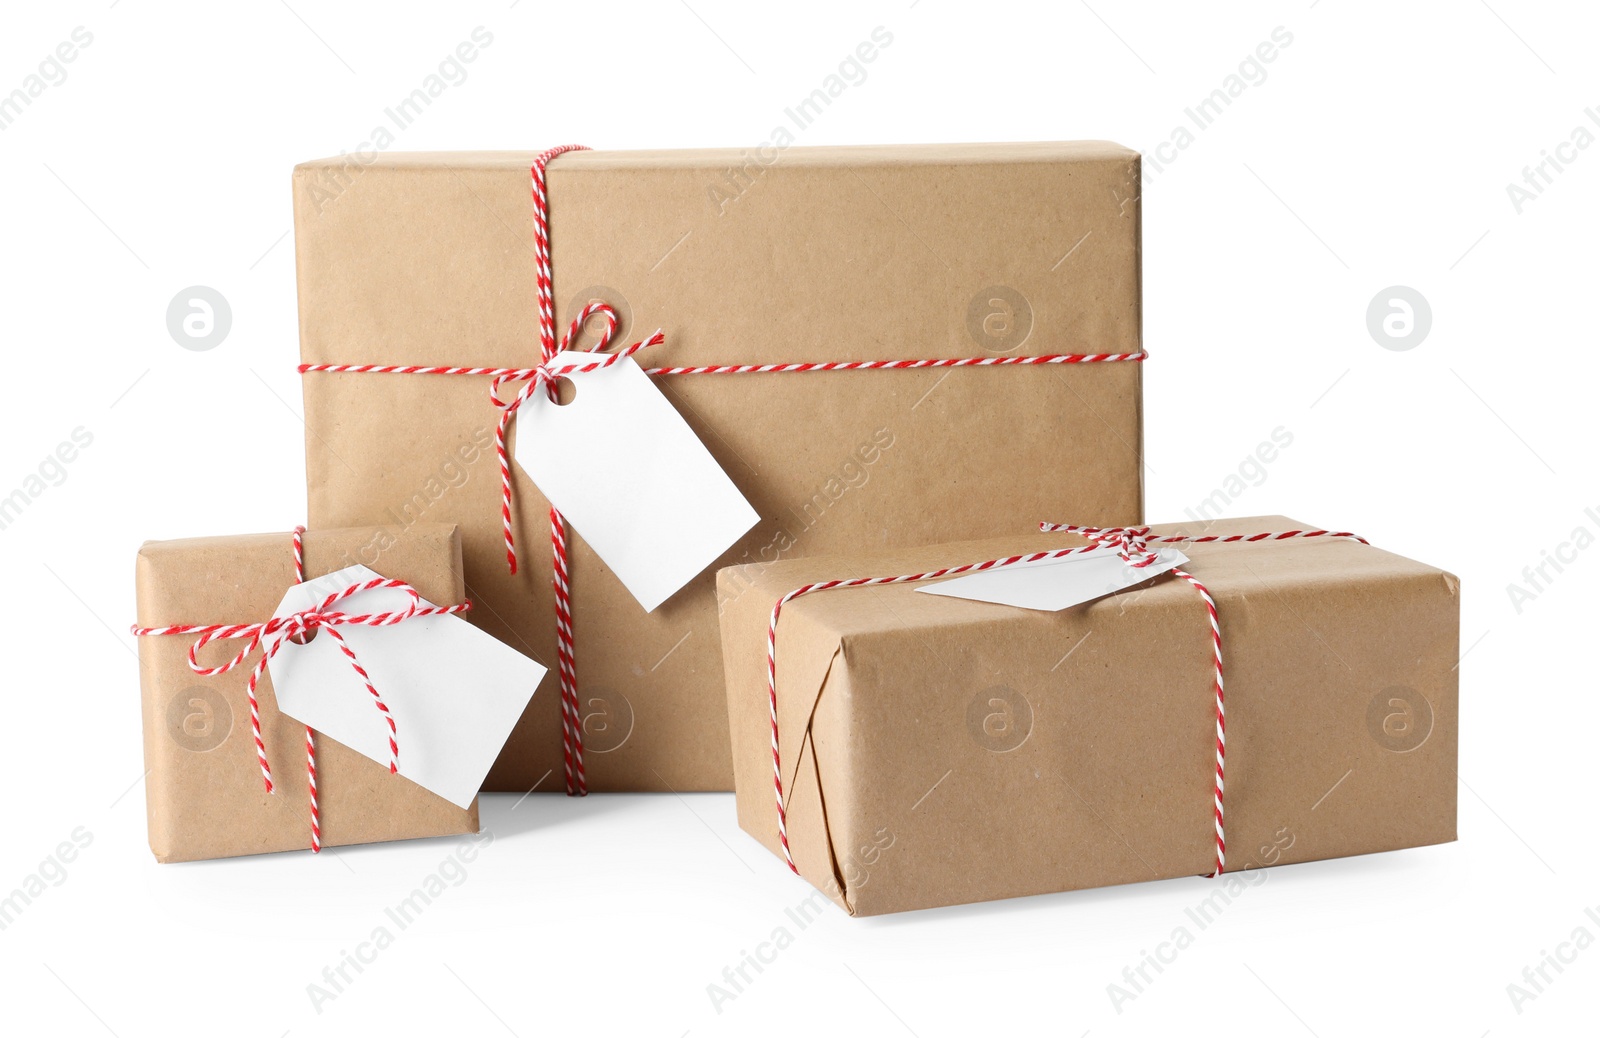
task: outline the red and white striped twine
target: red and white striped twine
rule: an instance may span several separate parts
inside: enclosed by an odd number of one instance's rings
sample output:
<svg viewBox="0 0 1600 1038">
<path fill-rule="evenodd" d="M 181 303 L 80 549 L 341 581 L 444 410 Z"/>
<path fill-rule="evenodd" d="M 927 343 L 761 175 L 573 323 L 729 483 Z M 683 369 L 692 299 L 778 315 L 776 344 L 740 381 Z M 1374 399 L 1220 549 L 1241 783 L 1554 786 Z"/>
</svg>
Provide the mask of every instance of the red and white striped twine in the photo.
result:
<svg viewBox="0 0 1600 1038">
<path fill-rule="evenodd" d="M 198 625 L 185 624 L 148 628 L 133 626 L 134 636 L 197 635 L 188 652 L 188 664 L 193 672 L 204 677 L 222 675 L 241 665 L 257 649 L 262 650 L 246 683 L 253 739 L 266 793 L 276 793 L 262 732 L 256 688 L 269 663 L 286 641 L 304 641 L 319 631 L 326 631 L 335 641 L 374 702 L 389 731 L 390 773 L 398 774 L 398 745 L 395 719 L 363 666 L 339 630 L 339 626 L 391 626 L 419 616 L 457 614 L 470 610 L 470 601 L 450 606 L 425 605 L 416 589 L 404 581 L 375 577 L 333 592 L 312 608 L 259 623 Z M 332 609 L 338 602 L 375 588 L 404 590 L 410 600 L 403 610 L 354 614 Z M 314 731 L 307 725 L 305 731 L 312 851 L 321 851 L 321 836 Z M 245 639 L 245 645 L 230 659 L 216 666 L 201 665 L 197 654 L 213 641 Z M 304 582 L 303 541 L 304 527 L 295 527 L 292 538 L 296 585 Z"/>
<path fill-rule="evenodd" d="M 767 688 L 778 834 L 786 864 L 796 875 L 800 873 L 791 853 L 786 826 L 787 817 L 780 756 L 776 666 L 777 628 L 783 605 L 804 595 L 833 589 L 910 583 L 1054 559 L 1111 548 L 1130 567 L 1141 570 L 1155 562 L 1157 555 L 1148 545 L 1163 543 L 1226 543 L 1323 537 L 1344 538 L 1369 543 L 1353 533 L 1322 530 L 1296 530 L 1245 535 L 1151 536 L 1150 527 L 1104 528 L 1088 526 L 1040 523 L 1042 532 L 1069 532 L 1088 538 L 1090 545 L 1017 555 L 905 575 L 834 580 L 805 585 L 783 595 L 775 604 L 770 615 L 767 636 Z M 1177 567 L 1171 571 L 1196 589 L 1206 606 L 1211 633 L 1216 727 L 1216 761 L 1214 791 L 1215 867 L 1210 876 L 1220 875 L 1225 869 L 1226 848 L 1223 804 L 1225 759 L 1226 755 L 1222 642 L 1215 601 L 1203 583 L 1189 573 Z"/>
<path fill-rule="evenodd" d="M 307 778 L 311 835 L 311 849 L 313 853 L 320 853 L 321 845 L 320 818 L 320 807 L 317 784 L 315 733 L 310 725 L 304 725 L 307 765 Z M 303 541 L 305 526 L 296 525 L 291 534 L 293 559 L 296 585 L 305 581 Z M 255 708 L 254 690 L 250 689 L 250 696 L 255 740 L 262 767 L 266 769 L 264 746 L 260 737 L 258 712 Z"/>
<path fill-rule="evenodd" d="M 595 370 L 665 340 L 661 331 L 614 354 L 603 354 L 617 331 L 617 312 L 605 303 L 590 303 L 576 317 L 559 343 L 556 337 L 547 189 L 547 164 L 567 152 L 590 150 L 582 145 L 562 145 L 539 154 L 531 168 L 538 319 L 541 351 L 541 365 L 525 368 L 319 363 L 299 364 L 299 373 L 455 375 L 491 378 L 490 400 L 501 411 L 495 439 L 502 485 L 501 517 L 508 568 L 514 574 L 519 566 L 513 531 L 512 476 L 506 446 L 509 427 L 520 405 L 542 385 L 553 400 L 557 391 L 556 380 L 564 375 Z M 571 612 L 566 523 L 558 510 L 550 508 L 558 666 L 560 677 L 564 768 L 568 795 L 582 795 L 587 792 Z M 645 368 L 648 375 L 748 374 L 1014 366 L 1019 365 L 1142 362 L 1148 355 L 1140 351 L 1128 353 L 1062 354 L 1027 356 L 716 365 Z M 552 366 L 556 354 L 570 349 L 586 321 L 597 314 L 604 317 L 607 328 L 590 351 L 605 357 L 591 364 Z M 498 390 L 511 381 L 526 383 L 510 402 L 501 400 Z"/>
</svg>

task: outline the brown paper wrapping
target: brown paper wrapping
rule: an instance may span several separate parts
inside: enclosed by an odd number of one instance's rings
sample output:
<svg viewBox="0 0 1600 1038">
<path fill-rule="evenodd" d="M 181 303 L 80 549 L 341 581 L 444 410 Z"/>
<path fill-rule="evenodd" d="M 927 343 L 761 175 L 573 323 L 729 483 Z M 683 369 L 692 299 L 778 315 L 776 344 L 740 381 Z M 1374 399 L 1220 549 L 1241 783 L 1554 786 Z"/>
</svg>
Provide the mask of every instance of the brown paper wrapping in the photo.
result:
<svg viewBox="0 0 1600 1038">
<path fill-rule="evenodd" d="M 269 672 L 256 689 L 264 738 L 277 792 L 266 794 L 252 738 L 246 684 L 255 656 L 226 674 L 201 678 L 186 662 L 192 636 L 139 637 L 149 840 L 158 862 L 187 861 L 310 847 L 304 726 L 278 712 Z M 139 551 L 136 571 L 138 622 L 140 627 L 261 622 L 272 616 L 295 577 L 289 532 L 148 542 Z M 478 804 L 464 810 L 320 733 L 316 740 L 322 844 L 330 846 L 478 832 Z M 427 601 L 448 605 L 464 598 L 459 540 L 452 526 L 421 522 L 404 531 L 376 527 L 309 531 L 304 538 L 305 573 L 311 579 L 358 563 L 413 585 Z M 203 664 L 223 663 L 244 643 L 223 640 L 207 647 L 200 657 Z"/>
<path fill-rule="evenodd" d="M 830 590 L 795 599 L 782 612 L 777 641 L 780 734 L 791 849 L 802 875 L 853 914 L 866 915 L 1212 872 L 1214 708 L 1210 638 L 1205 608 L 1194 587 L 1167 575 L 1128 591 L 1060 612 L 1039 612 L 916 593 L 921 584 Z M 1226 826 L 1229 871 L 1438 843 L 1455 839 L 1459 581 L 1446 572 L 1350 540 L 1291 540 L 1273 543 L 1180 545 L 1217 601 L 1224 644 L 1227 695 Z M 722 617 L 740 826 L 778 855 L 766 678 L 766 626 L 774 601 L 799 585 L 822 580 L 899 574 L 1081 543 L 1075 536 L 1036 534 L 918 549 L 787 561 L 760 572 L 735 567 L 720 572 L 723 587 L 754 584 Z M 1258 517 L 1198 526 L 1156 526 L 1156 533 L 1250 533 L 1312 528 L 1282 517 Z"/>
<path fill-rule="evenodd" d="M 594 152 L 564 155 L 549 167 L 549 196 L 558 327 L 593 297 L 622 308 L 624 343 L 663 328 L 667 341 L 636 358 L 647 366 L 1139 351 L 1140 341 L 1138 154 L 1113 144 L 1080 144 L 788 149 L 766 166 L 737 151 Z M 964 538 L 1058 514 L 1115 525 L 1140 520 L 1140 363 L 660 378 L 656 380 L 763 518 L 718 564 Z M 293 190 L 304 362 L 526 367 L 539 363 L 528 153 L 389 154 L 306 163 L 296 170 Z M 513 578 L 504 563 L 488 379 L 456 376 L 311 374 L 304 376 L 310 518 L 322 526 L 438 520 L 460 525 L 475 623 L 553 668 L 555 663 L 547 502 L 519 471 L 515 483 L 516 532 L 524 569 Z M 572 550 L 573 623 L 591 790 L 726 790 L 732 785 L 711 570 L 646 616 L 577 532 Z M 509 741 L 485 789 L 561 788 L 559 696 L 538 695 Z"/>
</svg>

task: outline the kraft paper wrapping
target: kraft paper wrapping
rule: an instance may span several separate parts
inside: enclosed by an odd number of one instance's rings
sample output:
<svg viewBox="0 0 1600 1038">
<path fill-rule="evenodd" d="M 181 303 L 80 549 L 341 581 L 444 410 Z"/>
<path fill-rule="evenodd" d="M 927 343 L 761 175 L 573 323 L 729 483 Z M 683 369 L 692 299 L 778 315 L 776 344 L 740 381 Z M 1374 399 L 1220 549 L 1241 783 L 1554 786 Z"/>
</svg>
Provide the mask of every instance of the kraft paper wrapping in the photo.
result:
<svg viewBox="0 0 1600 1038">
<path fill-rule="evenodd" d="M 149 840 L 158 861 L 173 862 L 309 848 L 310 828 L 304 726 L 278 712 L 269 672 L 256 687 L 263 734 L 277 789 L 266 793 L 251 733 L 246 683 L 256 656 L 221 676 L 200 677 L 187 664 L 192 635 L 139 637 Z M 270 618 L 295 578 L 290 533 L 277 533 L 146 542 L 138 553 L 136 576 L 139 627 L 262 622 Z M 478 832 L 477 803 L 464 810 L 321 734 L 316 738 L 322 844 L 328 846 Z M 414 586 L 427 601 L 452 605 L 465 597 L 459 541 L 453 526 L 421 522 L 405 530 L 375 527 L 308 531 L 304 538 L 305 574 L 310 579 L 359 563 Z M 243 647 L 241 641 L 221 640 L 201 651 L 201 664 L 218 665 Z"/>
<path fill-rule="evenodd" d="M 786 604 L 777 636 L 779 720 L 790 846 L 802 875 L 853 914 L 867 915 L 1212 872 L 1215 858 L 1212 806 L 1215 726 L 1210 634 L 1204 606 L 1194 587 L 1170 575 L 1079 607 L 1043 612 L 917 593 L 919 584 L 828 590 Z M 1223 639 L 1227 702 L 1226 825 L 1229 876 L 1239 870 L 1445 842 L 1455 839 L 1459 584 L 1451 574 L 1353 540 L 1179 545 L 1216 600 Z M 765 665 L 768 615 L 779 596 L 810 582 L 905 573 L 1085 543 L 1072 535 L 1025 535 L 886 553 L 872 551 L 721 571 L 722 588 L 749 587 L 722 618 L 740 826 L 779 856 Z M 1277 516 L 1154 527 L 1155 533 L 1251 533 L 1316 528 Z"/>
<path fill-rule="evenodd" d="M 667 340 L 636 357 L 647 366 L 1128 352 L 1140 350 L 1139 155 L 1106 142 L 789 149 L 767 165 L 733 151 L 592 152 L 563 155 L 549 166 L 549 197 L 558 328 L 595 297 L 622 310 L 624 344 L 663 328 Z M 1064 514 L 1107 526 L 1141 520 L 1141 364 L 1130 362 L 1062 366 L 658 377 L 659 385 L 764 519 L 718 563 L 762 563 L 803 554 L 948 541 Z M 372 154 L 303 164 L 293 177 L 303 362 L 529 367 L 539 362 L 528 153 Z M 304 375 L 310 519 L 323 526 L 444 520 L 460 526 L 474 622 L 554 669 L 556 662 L 546 501 L 519 470 L 515 483 L 515 525 L 523 569 L 513 577 L 505 564 L 487 377 L 315 373 Z M 728 790 L 732 783 L 712 569 L 646 615 L 575 531 L 571 554 L 574 628 L 590 790 Z M 562 789 L 559 696 L 538 695 L 509 741 L 485 789 Z"/>
</svg>

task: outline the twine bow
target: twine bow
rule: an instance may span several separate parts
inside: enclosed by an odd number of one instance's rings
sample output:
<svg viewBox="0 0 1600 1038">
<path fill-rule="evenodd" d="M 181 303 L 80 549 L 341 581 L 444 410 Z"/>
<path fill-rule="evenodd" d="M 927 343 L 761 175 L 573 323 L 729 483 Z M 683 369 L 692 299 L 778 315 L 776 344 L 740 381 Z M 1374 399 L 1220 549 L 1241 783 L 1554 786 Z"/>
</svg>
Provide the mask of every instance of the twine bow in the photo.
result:
<svg viewBox="0 0 1600 1038">
<path fill-rule="evenodd" d="M 1111 549 L 1131 568 L 1140 570 L 1157 562 L 1158 553 L 1149 547 L 1150 530 L 1149 526 L 1095 529 L 1091 528 L 1076 528 L 1094 544 Z M 1041 530 L 1063 530 L 1068 528 L 1055 526 L 1051 524 L 1041 524 Z"/>
<path fill-rule="evenodd" d="M 650 337 L 611 353 L 606 352 L 618 329 L 618 315 L 610 304 L 596 301 L 588 304 L 576 315 L 554 352 L 535 368 L 501 370 L 491 381 L 489 392 L 492 403 L 500 412 L 496 433 L 496 450 L 502 478 L 502 511 L 504 538 L 508 568 L 514 575 L 518 569 L 518 559 L 512 527 L 512 481 L 507 442 L 510 424 L 523 404 L 541 388 L 545 388 L 551 400 L 557 399 L 559 379 L 575 374 L 589 373 L 609 367 L 647 347 L 661 344 L 665 338 L 660 328 Z M 588 320 L 596 315 L 604 319 L 604 327 L 595 344 L 586 351 L 594 355 L 595 360 L 555 364 L 554 357 L 559 353 L 573 351 L 574 344 Z M 523 383 L 517 393 L 508 400 L 502 399 L 500 391 L 506 384 L 516 382 Z"/>
</svg>

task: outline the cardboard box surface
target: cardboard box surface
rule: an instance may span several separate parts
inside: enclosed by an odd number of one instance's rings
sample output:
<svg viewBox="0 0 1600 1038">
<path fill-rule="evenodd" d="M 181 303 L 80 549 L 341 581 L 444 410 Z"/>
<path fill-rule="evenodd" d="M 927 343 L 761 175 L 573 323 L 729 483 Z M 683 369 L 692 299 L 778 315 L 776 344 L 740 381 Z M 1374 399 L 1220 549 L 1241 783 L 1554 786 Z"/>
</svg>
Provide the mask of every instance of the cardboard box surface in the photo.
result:
<svg viewBox="0 0 1600 1038">
<path fill-rule="evenodd" d="M 1114 144 L 1041 144 L 789 149 L 765 166 L 739 151 L 593 152 L 562 155 L 548 168 L 557 327 L 593 298 L 623 310 L 623 343 L 663 328 L 667 341 L 637 356 L 647 366 L 1138 352 L 1140 345 L 1138 154 Z M 656 381 L 764 519 L 720 563 L 758 562 L 855 546 L 899 546 L 979 536 L 997 521 L 1019 525 L 1062 513 L 1105 524 L 1138 522 L 1142 508 L 1139 362 L 927 370 L 662 377 Z M 303 164 L 293 180 L 303 362 L 529 367 L 539 362 L 528 153 L 387 154 Z M 523 570 L 512 577 L 504 560 L 488 378 L 315 372 L 304 377 L 310 518 L 322 526 L 431 520 L 460 524 L 475 623 L 552 667 L 556 665 L 546 502 L 519 470 L 515 477 L 515 524 Z M 571 558 L 577 664 L 591 790 L 712 790 L 732 788 L 712 569 L 647 616 L 575 532 Z M 490 776 L 488 790 L 561 789 L 559 696 L 536 696 Z"/>
<path fill-rule="evenodd" d="M 777 637 L 779 723 L 791 849 L 802 874 L 853 914 L 881 913 L 1211 872 L 1215 858 L 1212 811 L 1215 724 L 1210 637 L 1203 601 L 1193 587 L 1170 575 L 1055 614 L 916 593 L 917 584 L 828 590 L 786 604 Z M 1290 540 L 1275 543 L 1182 545 L 1219 608 L 1227 685 L 1226 829 L 1229 871 L 1437 843 L 1455 839 L 1459 582 L 1447 572 L 1350 540 Z M 1037 534 L 902 551 L 786 561 L 757 573 L 746 566 L 721 571 L 723 590 L 752 585 L 722 617 L 740 826 L 778 855 L 766 678 L 767 619 L 777 598 L 810 581 L 902 574 L 1081 543 L 1073 536 Z M 1313 528 L 1280 516 L 1156 528 L 1157 533 L 1251 533 Z"/>
<path fill-rule="evenodd" d="M 256 687 L 263 734 L 277 791 L 265 792 L 251 732 L 246 686 L 255 655 L 225 674 L 201 678 L 187 664 L 192 635 L 139 637 L 149 840 L 158 862 L 175 862 L 307 848 L 310 840 L 304 726 L 278 712 L 269 672 Z M 138 623 L 142 628 L 190 624 L 257 623 L 270 618 L 295 578 L 289 532 L 146 542 L 137 558 Z M 320 733 L 316 738 L 321 839 L 328 846 L 478 832 L 478 804 L 460 808 Z M 413 526 L 402 539 L 397 528 L 310 530 L 304 537 L 305 573 L 309 580 L 360 562 L 390 578 L 408 581 L 427 601 L 450 605 L 464 599 L 459 540 L 452 526 L 428 523 Z M 240 641 L 220 640 L 202 650 L 201 664 L 219 665 L 244 646 Z"/>
</svg>

